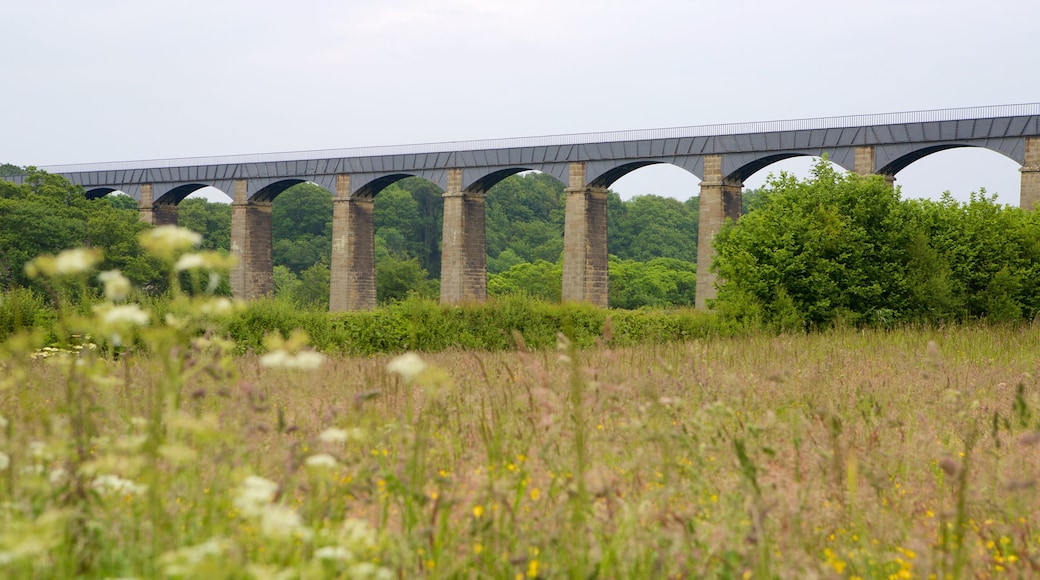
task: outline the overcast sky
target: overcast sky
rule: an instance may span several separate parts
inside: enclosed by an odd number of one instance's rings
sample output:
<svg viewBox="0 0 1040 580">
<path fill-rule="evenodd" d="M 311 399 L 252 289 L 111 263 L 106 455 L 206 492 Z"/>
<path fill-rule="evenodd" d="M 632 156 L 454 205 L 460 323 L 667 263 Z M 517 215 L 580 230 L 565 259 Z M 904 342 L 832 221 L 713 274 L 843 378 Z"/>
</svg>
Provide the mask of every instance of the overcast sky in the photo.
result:
<svg viewBox="0 0 1040 580">
<path fill-rule="evenodd" d="M 1040 101 L 1040 3 L 1035 0 L 882 0 L 825 3 L 782 0 L 269 0 L 15 0 L 4 6 L 0 51 L 4 61 L 0 100 L 6 118 L 0 127 L 0 162 L 37 165 L 336 148 L 827 116 Z M 960 197 L 983 185 L 1006 203 L 1018 204 L 1018 164 L 992 151 L 950 150 L 924 159 L 896 175 L 907 196 L 935 196 L 947 188 Z M 654 192 L 684 199 L 697 191 L 698 179 L 676 168 L 659 166 L 637 170 L 613 186 L 625 196 Z M 756 187 L 770 170 L 807 167 L 803 159 L 770 166 L 746 183 Z"/>
</svg>

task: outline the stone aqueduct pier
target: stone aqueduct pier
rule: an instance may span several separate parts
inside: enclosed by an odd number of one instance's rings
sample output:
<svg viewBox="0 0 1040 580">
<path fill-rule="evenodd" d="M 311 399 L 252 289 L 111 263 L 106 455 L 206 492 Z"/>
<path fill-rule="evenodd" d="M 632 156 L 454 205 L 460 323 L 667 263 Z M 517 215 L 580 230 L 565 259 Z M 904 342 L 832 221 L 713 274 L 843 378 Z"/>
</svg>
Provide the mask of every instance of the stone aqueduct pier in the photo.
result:
<svg viewBox="0 0 1040 580">
<path fill-rule="evenodd" d="M 798 156 L 824 156 L 845 169 L 861 174 L 879 174 L 891 180 L 904 167 L 932 153 L 956 147 L 983 147 L 1003 154 L 1021 164 L 1021 207 L 1033 209 L 1040 203 L 1040 103 L 1030 104 L 664 129 L 386 147 L 44 167 L 84 187 L 89 198 L 120 190 L 138 200 L 142 220 L 158 225 L 177 223 L 177 203 L 198 189 L 211 185 L 233 195 L 231 252 L 240 258 L 230 280 L 234 294 L 247 299 L 273 292 L 271 202 L 282 191 L 301 182 L 315 182 L 333 193 L 334 205 L 330 304 L 333 311 L 368 309 L 376 306 L 373 199 L 383 188 L 404 177 L 419 176 L 435 183 L 444 190 L 441 302 L 478 302 L 487 299 L 484 195 L 494 184 L 515 173 L 532 170 L 546 172 L 566 184 L 566 205 L 562 299 L 607 306 L 608 278 L 606 191 L 611 184 L 629 172 L 651 164 L 668 163 L 684 168 L 701 179 L 696 306 L 715 295 L 711 242 L 726 218 L 736 220 L 740 213 L 743 180 L 776 161 Z"/>
</svg>

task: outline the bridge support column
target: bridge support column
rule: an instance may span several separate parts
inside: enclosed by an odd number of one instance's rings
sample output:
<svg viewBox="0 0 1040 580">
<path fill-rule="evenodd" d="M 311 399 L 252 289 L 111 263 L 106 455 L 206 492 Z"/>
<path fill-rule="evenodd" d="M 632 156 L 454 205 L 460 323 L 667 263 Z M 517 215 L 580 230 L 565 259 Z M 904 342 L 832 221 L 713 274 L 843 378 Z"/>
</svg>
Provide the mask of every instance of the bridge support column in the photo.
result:
<svg viewBox="0 0 1040 580">
<path fill-rule="evenodd" d="M 234 180 L 234 201 L 232 205 L 231 242 L 231 254 L 237 261 L 230 274 L 230 286 L 235 297 L 246 299 L 253 299 L 273 295 L 273 276 L 271 202 L 248 202 L 247 180 Z"/>
<path fill-rule="evenodd" d="M 466 302 L 485 302 L 487 295 L 485 208 L 485 194 L 462 191 L 462 169 L 450 169 L 448 173 L 448 187 L 444 194 L 443 245 L 440 302 L 447 304 L 456 304 Z"/>
<path fill-rule="evenodd" d="M 859 175 L 868 176 L 875 174 L 875 150 L 874 146 L 860 146 L 855 148 L 854 159 L 854 172 Z M 895 178 L 894 175 L 881 174 L 889 187 L 894 187 Z"/>
<path fill-rule="evenodd" d="M 606 188 L 585 186 L 585 164 L 580 162 L 570 164 L 569 186 L 566 190 L 565 229 L 564 238 L 562 300 L 566 302 L 587 302 L 600 307 L 608 306 L 607 205 Z"/>
<path fill-rule="evenodd" d="M 374 309 L 376 305 L 374 222 L 373 215 L 373 199 L 350 197 L 350 175 L 337 175 L 333 219 L 330 292 L 330 311 L 350 311 Z"/>
<path fill-rule="evenodd" d="M 716 274 L 710 271 L 715 252 L 712 246 L 714 238 L 721 229 L 726 217 L 736 222 L 741 214 L 742 193 L 743 185 L 741 181 L 727 178 L 722 174 L 722 156 L 713 155 L 704 157 L 704 174 L 701 182 L 699 207 L 697 274 L 697 283 L 695 305 L 697 309 L 706 309 L 707 301 L 716 297 Z"/>
<path fill-rule="evenodd" d="M 1027 137 L 1025 141 L 1025 162 L 1020 170 L 1021 174 L 1020 207 L 1026 210 L 1040 209 L 1040 137 Z"/>
<path fill-rule="evenodd" d="M 146 223 L 157 226 L 162 225 L 178 225 L 178 219 L 177 206 L 172 204 L 154 204 L 153 184 L 142 184 L 141 189 L 141 198 L 139 202 L 139 216 L 140 220 Z"/>
</svg>

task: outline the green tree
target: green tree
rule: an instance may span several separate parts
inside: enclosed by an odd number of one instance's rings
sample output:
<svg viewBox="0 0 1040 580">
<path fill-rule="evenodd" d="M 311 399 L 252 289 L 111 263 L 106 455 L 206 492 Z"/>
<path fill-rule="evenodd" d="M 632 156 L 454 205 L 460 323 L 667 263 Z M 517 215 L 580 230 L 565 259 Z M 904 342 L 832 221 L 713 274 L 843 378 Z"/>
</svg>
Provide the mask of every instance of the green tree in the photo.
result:
<svg viewBox="0 0 1040 580">
<path fill-rule="evenodd" d="M 610 253 L 626 260 L 646 261 L 661 257 L 672 258 L 689 262 L 696 262 L 697 248 L 698 212 L 691 211 L 689 206 L 677 200 L 653 195 L 643 195 L 624 202 L 615 218 L 609 222 L 608 242 Z"/>
<path fill-rule="evenodd" d="M 854 321 L 885 312 L 904 310 L 908 306 L 903 267 L 908 244 L 898 190 L 888 186 L 879 176 L 863 177 L 853 174 L 840 175 L 823 160 L 814 167 L 811 179 L 800 181 L 785 173 L 771 179 L 763 190 L 761 207 L 743 217 L 739 224 L 726 226 L 715 240 L 716 255 L 713 267 L 722 281 L 717 299 L 725 311 L 748 310 L 747 302 L 758 304 L 767 321 L 792 325 L 791 305 L 806 324 L 826 325 L 839 318 Z"/>
<path fill-rule="evenodd" d="M 560 302 L 562 290 L 562 265 L 558 263 L 552 263 L 542 260 L 531 263 L 524 263 L 518 264 L 503 272 L 490 276 L 488 283 L 488 291 L 489 295 L 498 297 L 510 295 L 524 295 L 552 302 Z"/>
<path fill-rule="evenodd" d="M 200 249 L 230 251 L 231 227 L 231 204 L 211 202 L 203 198 L 190 198 L 182 201 L 178 206 L 178 224 L 182 227 L 192 230 L 204 236 Z"/>
<path fill-rule="evenodd" d="M 111 206 L 118 209 L 138 211 L 138 201 L 126 194 L 120 194 L 110 193 L 102 198 Z"/>
<path fill-rule="evenodd" d="M 421 297 L 433 299 L 437 297 L 439 290 L 439 282 L 430 279 L 426 270 L 422 268 L 417 258 L 401 259 L 390 257 L 376 263 L 376 282 L 377 302 L 381 304 L 402 300 L 414 293 Z"/>
<path fill-rule="evenodd" d="M 331 240 L 333 201 L 329 192 L 312 183 L 301 183 L 286 190 L 277 196 L 272 204 L 273 261 L 275 265 L 284 265 L 298 275 L 321 260 L 331 263 Z"/>
<path fill-rule="evenodd" d="M 671 258 L 658 258 L 645 262 L 630 260 L 621 260 L 612 255 L 609 264 L 609 305 L 615 308 L 634 309 L 648 307 L 692 306 L 695 302 L 696 280 L 696 265 L 690 262 Z"/>
<path fill-rule="evenodd" d="M 0 177 L 14 176 L 25 175 L 26 173 L 24 169 L 20 167 L 8 163 L 0 164 Z"/>
<path fill-rule="evenodd" d="M 30 282 L 24 274 L 24 264 L 41 254 L 52 254 L 77 246 L 102 247 L 105 257 L 101 269 L 119 268 L 139 286 L 159 291 L 165 288 L 165 276 L 159 264 L 145 255 L 137 242 L 138 233 L 148 226 L 139 221 L 137 210 L 115 207 L 104 199 L 87 200 L 82 187 L 73 185 L 60 176 L 29 168 L 26 181 L 20 185 L 0 181 L 0 287 L 27 286 Z"/>
</svg>

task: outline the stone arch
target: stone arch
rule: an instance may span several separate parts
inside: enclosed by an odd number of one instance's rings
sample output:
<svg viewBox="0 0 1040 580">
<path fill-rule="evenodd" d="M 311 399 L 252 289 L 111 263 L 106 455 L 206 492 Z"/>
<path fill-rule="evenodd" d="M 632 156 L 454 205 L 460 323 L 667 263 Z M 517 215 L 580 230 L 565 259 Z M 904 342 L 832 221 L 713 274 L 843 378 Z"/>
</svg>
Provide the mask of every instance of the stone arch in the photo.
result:
<svg viewBox="0 0 1040 580">
<path fill-rule="evenodd" d="M 983 145 L 971 143 L 954 142 L 925 146 L 911 149 L 889 160 L 878 172 L 887 175 L 895 175 L 913 163 L 935 153 L 952 149 L 965 148 L 979 148 L 993 151 L 1011 159 L 1018 163 L 1022 163 L 1013 153 L 1006 151 L 1004 147 Z"/>
<path fill-rule="evenodd" d="M 286 179 L 275 181 L 261 188 L 250 197 L 250 201 L 257 202 L 271 202 L 280 194 L 286 190 L 296 185 L 303 183 L 307 183 L 307 180 L 294 178 L 292 179 Z"/>
<path fill-rule="evenodd" d="M 121 191 L 117 188 L 111 187 L 95 187 L 86 189 L 85 194 L 86 199 L 90 200 L 102 198 L 114 192 Z"/>
<path fill-rule="evenodd" d="M 350 195 L 351 197 L 360 198 L 372 199 L 382 190 L 396 182 L 412 177 L 420 177 L 409 173 L 393 173 L 395 174 L 384 175 L 367 182 Z"/>
<path fill-rule="evenodd" d="M 700 180 L 703 169 L 703 156 L 685 156 L 670 158 L 650 158 L 626 162 L 606 161 L 592 161 L 586 163 L 586 185 L 599 188 L 609 188 L 612 184 L 628 174 L 644 167 L 666 164 L 674 166 L 684 170 Z"/>
<path fill-rule="evenodd" d="M 887 163 L 885 170 L 896 170 L 904 198 L 935 198 L 948 190 L 957 200 L 967 201 L 969 193 L 985 188 L 988 194 L 996 194 L 1000 203 L 1021 206 L 1022 176 L 1026 174 L 1020 171 L 1022 162 L 1005 152 L 994 148 L 975 145 L 961 145 L 946 147 L 923 147 Z"/>
<path fill-rule="evenodd" d="M 153 206 L 167 205 L 174 206 L 178 205 L 185 198 L 196 191 L 210 186 L 209 184 L 201 183 L 188 183 L 176 185 L 164 193 L 154 198 Z"/>
<path fill-rule="evenodd" d="M 463 190 L 467 192 L 485 194 L 489 191 L 496 185 L 509 177 L 528 171 L 534 171 L 530 168 L 524 167 L 510 167 L 493 171 L 478 178 L 469 184 L 463 184 Z"/>
<path fill-rule="evenodd" d="M 740 181 L 742 183 L 753 175 L 773 164 L 784 160 L 802 157 L 815 157 L 811 154 L 802 152 L 786 152 L 762 157 L 745 164 L 729 174 L 726 178 Z"/>
</svg>

